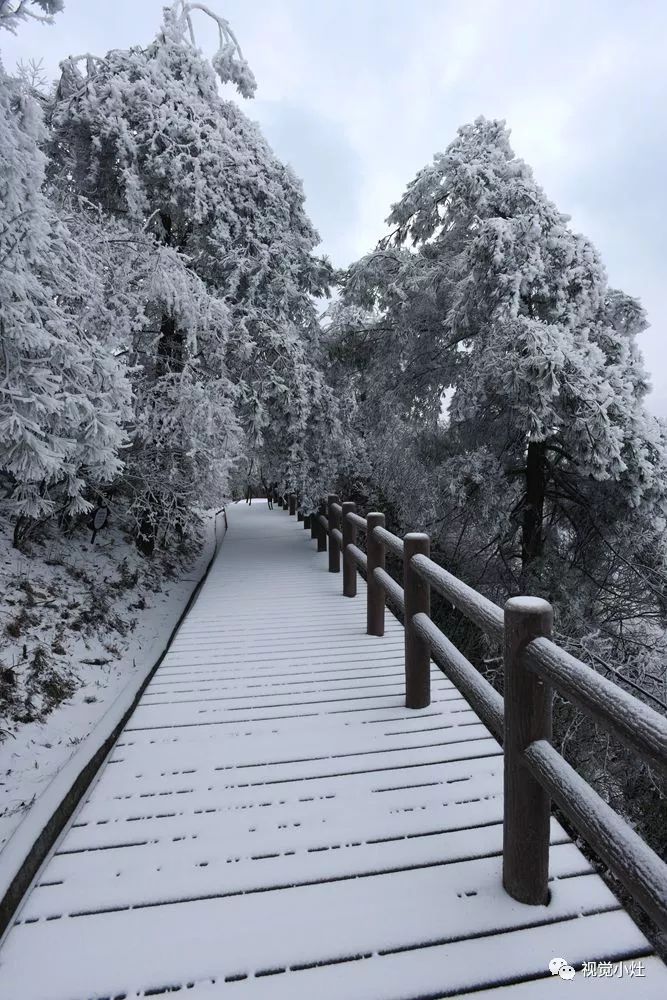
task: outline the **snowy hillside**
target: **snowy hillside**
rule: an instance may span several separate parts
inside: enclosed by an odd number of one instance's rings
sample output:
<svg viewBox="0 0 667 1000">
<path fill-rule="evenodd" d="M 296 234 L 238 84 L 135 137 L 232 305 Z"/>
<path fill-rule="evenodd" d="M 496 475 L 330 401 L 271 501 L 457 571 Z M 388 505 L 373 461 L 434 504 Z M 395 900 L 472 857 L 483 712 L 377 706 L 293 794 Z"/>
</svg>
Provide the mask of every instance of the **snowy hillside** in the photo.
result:
<svg viewBox="0 0 667 1000">
<path fill-rule="evenodd" d="M 99 534 L 93 546 L 86 528 L 68 539 L 56 532 L 21 554 L 11 546 L 11 537 L 0 536 L 0 728 L 0 849 L 43 789 L 123 688 L 137 676 L 144 676 L 161 651 L 213 550 L 213 517 L 206 520 L 202 541 L 169 553 L 159 549 L 151 561 L 142 556 L 117 527 Z"/>
</svg>

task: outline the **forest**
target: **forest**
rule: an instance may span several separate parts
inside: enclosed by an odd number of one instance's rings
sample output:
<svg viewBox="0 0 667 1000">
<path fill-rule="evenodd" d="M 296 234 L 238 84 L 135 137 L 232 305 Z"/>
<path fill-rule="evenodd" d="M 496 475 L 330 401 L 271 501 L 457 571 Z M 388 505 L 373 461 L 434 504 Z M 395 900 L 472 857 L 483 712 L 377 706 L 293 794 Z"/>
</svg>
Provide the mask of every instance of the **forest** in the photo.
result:
<svg viewBox="0 0 667 1000">
<path fill-rule="evenodd" d="M 255 79 L 230 24 L 209 7 L 178 0 L 167 7 L 151 44 L 79 57 L 63 53 L 60 77 L 52 83 L 34 66 L 0 70 L 0 334 L 4 372 L 0 400 L 0 542 L 5 563 L 0 648 L 0 738 L 8 748 L 23 725 L 42 722 L 77 691 L 81 679 L 66 653 L 82 635 L 108 658 L 166 582 L 186 573 L 202 549 L 209 512 L 242 495 L 249 481 L 297 492 L 307 514 L 330 492 L 356 501 L 360 511 L 383 510 L 392 532 L 427 531 L 434 560 L 499 604 L 514 594 L 535 594 L 553 603 L 559 644 L 656 710 L 667 711 L 667 426 L 645 406 L 650 384 L 638 340 L 648 321 L 639 300 L 610 285 L 597 249 L 552 202 L 511 144 L 508 122 L 478 117 L 450 136 L 433 135 L 434 156 L 387 206 L 390 233 L 342 271 L 318 253 L 319 237 L 306 213 L 301 181 L 275 154 L 250 115 Z M 667 789 L 664 780 L 559 697 L 554 744 L 663 857 L 667 851 Z M 443 602 L 435 609 L 438 623 L 493 684 L 502 689 L 502 654 Z M 63 16 L 64 0 L 0 0 L 0 29 L 16 33 L 28 18 Z M 212 60 L 198 48 L 199 31 L 219 39 Z M 96 571 L 91 553 L 103 542 L 105 574 Z M 96 541 L 90 536 L 99 511 L 109 520 Z M 59 610 L 44 633 L 42 607 Z M 219 86 L 232 84 L 239 96 L 223 97 Z"/>
</svg>

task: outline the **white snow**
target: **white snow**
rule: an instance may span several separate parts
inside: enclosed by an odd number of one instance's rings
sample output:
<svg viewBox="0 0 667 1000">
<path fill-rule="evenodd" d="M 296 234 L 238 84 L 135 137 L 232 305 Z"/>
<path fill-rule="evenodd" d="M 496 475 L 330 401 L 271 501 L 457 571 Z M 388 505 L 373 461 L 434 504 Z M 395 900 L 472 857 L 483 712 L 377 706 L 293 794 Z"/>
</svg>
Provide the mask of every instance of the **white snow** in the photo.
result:
<svg viewBox="0 0 667 1000">
<path fill-rule="evenodd" d="M 505 610 L 512 610 L 528 612 L 535 614 L 540 614 L 545 613 L 551 610 L 551 605 L 545 600 L 541 598 L 528 596 L 516 596 L 509 599 L 505 605 Z"/>
<path fill-rule="evenodd" d="M 148 603 L 143 611 L 132 610 L 129 605 L 137 600 L 137 590 L 126 592 L 114 607 L 114 613 L 136 619 L 136 626 L 124 637 L 112 635 L 118 657 L 111 656 L 103 644 L 112 637 L 104 634 L 83 637 L 68 647 L 67 660 L 81 683 L 72 697 L 55 708 L 43 721 L 14 726 L 0 747 L 0 788 L 2 792 L 2 811 L 0 815 L 0 888 L 6 885 L 13 872 L 16 857 L 10 862 L 4 848 L 16 828 L 21 824 L 19 854 L 29 847 L 49 811 L 66 789 L 66 781 L 49 794 L 49 788 L 55 777 L 78 753 L 78 749 L 96 728 L 106 731 L 103 720 L 122 716 L 122 705 L 131 703 L 133 694 L 164 649 L 170 633 L 212 554 L 214 542 L 214 521 L 209 519 L 206 526 L 206 541 L 198 559 L 185 575 L 165 583 L 159 592 L 147 595 Z M 6 595 L 8 582 L 17 573 L 26 571 L 39 576 L 40 586 L 50 586 L 57 574 L 58 567 L 50 567 L 40 560 L 30 564 L 9 547 L 3 572 Z M 90 567 L 106 567 L 118 557 L 118 539 L 105 543 L 101 534 L 96 547 L 87 554 L 76 551 L 76 556 L 87 561 Z M 5 644 L 3 655 L 9 660 L 20 655 L 21 639 L 15 649 Z M 83 662 L 104 657 L 109 661 L 103 665 Z M 77 592 L 71 583 L 70 598 Z M 45 618 L 43 629 L 51 624 Z M 67 773 L 76 772 L 76 765 Z"/>
<path fill-rule="evenodd" d="M 186 988 L 187 996 L 262 998 L 387 1000 L 488 987 L 527 976 L 551 983 L 547 962 L 559 953 L 579 969 L 584 961 L 649 953 L 647 941 L 557 823 L 552 824 L 550 906 L 527 908 L 502 891 L 502 755 L 498 746 L 449 682 L 433 667 L 434 703 L 420 713 L 404 708 L 402 627 L 388 614 L 385 638 L 366 636 L 364 586 L 355 601 L 341 596 L 341 575 L 331 574 L 299 522 L 260 503 L 230 509 L 230 532 L 206 584 L 89 794 L 22 907 L 0 954 L 0 978 L 24 1000 L 66 1000 Z M 653 963 L 640 995 L 648 1000 L 664 995 L 667 974 Z"/>
</svg>

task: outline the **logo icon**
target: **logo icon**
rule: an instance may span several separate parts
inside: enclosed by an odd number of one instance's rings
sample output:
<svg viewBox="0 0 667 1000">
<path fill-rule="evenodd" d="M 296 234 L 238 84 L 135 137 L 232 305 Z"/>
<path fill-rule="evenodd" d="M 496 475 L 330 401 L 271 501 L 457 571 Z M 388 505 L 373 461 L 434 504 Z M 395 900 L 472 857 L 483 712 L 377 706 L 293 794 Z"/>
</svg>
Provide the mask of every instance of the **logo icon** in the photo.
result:
<svg viewBox="0 0 667 1000">
<path fill-rule="evenodd" d="M 549 969 L 552 975 L 553 976 L 557 975 L 564 980 L 570 980 L 574 978 L 576 971 L 563 957 L 553 957 L 549 963 Z"/>
</svg>

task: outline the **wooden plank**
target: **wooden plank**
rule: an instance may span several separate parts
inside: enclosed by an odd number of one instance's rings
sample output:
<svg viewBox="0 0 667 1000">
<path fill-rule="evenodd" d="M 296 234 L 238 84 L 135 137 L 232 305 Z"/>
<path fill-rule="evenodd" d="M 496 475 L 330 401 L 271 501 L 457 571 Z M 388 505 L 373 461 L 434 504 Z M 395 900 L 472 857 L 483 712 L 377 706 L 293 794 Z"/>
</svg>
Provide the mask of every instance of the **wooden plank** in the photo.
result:
<svg viewBox="0 0 667 1000">
<path fill-rule="evenodd" d="M 452 685 L 431 668 L 432 705 L 419 712 L 404 708 L 402 628 L 387 612 L 384 638 L 366 635 L 365 585 L 359 579 L 357 600 L 342 599 L 339 582 L 296 523 L 256 505 L 232 508 L 226 546 L 190 616 L 91 790 L 26 900 L 0 954 L 0 995 L 23 1000 L 94 1000 L 184 989 L 188 997 L 251 998 L 365 998 L 381 1000 L 457 995 L 510 983 L 535 983 L 553 990 L 547 963 L 557 951 L 571 962 L 649 954 L 648 943 L 558 824 L 551 820 L 550 905 L 528 908 L 502 891 L 502 756 L 499 746 Z M 665 995 L 665 967 L 651 963 L 642 998 Z M 267 559 L 279 566 L 280 592 L 266 589 Z M 567 996 L 576 996 L 577 984 L 567 983 Z"/>
</svg>

